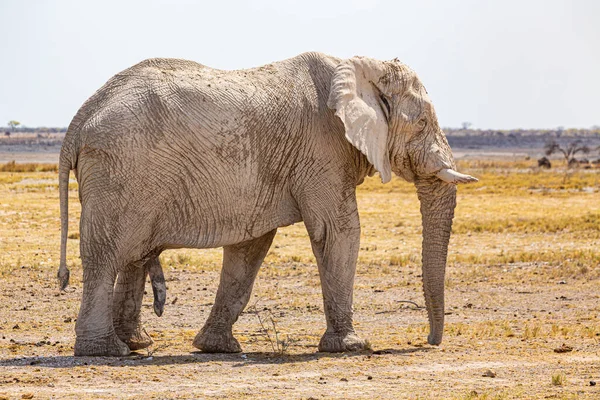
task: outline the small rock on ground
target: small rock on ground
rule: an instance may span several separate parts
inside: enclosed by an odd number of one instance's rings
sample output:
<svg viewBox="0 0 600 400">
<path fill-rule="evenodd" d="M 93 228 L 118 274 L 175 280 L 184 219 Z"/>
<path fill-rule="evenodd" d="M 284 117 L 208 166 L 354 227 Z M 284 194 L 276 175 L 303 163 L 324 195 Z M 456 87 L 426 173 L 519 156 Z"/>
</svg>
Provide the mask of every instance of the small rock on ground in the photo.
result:
<svg viewBox="0 0 600 400">
<path fill-rule="evenodd" d="M 560 347 L 554 349 L 554 352 L 557 353 L 562 353 L 571 352 L 573 349 L 574 348 L 563 343 Z"/>
<path fill-rule="evenodd" d="M 495 378 L 496 377 L 496 373 L 493 370 L 489 369 L 485 371 L 482 376 L 485 377 Z"/>
</svg>

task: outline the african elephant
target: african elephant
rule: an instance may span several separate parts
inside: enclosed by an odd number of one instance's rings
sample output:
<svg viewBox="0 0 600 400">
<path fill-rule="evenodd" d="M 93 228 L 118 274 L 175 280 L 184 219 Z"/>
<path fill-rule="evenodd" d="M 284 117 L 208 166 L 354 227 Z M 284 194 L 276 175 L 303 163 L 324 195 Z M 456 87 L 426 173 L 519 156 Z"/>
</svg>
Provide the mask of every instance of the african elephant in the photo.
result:
<svg viewBox="0 0 600 400">
<path fill-rule="evenodd" d="M 68 128 L 60 154 L 59 182 L 62 235 L 59 278 L 63 287 L 69 282 L 66 255 L 69 171 L 75 169 L 81 203 L 80 250 L 83 267 L 82 303 L 76 325 L 75 355 L 127 355 L 131 348 L 145 347 L 149 340 L 139 322 L 139 306 L 148 263 L 160 269 L 157 257 L 164 249 L 224 247 L 223 266 L 215 303 L 205 324 L 192 344 L 205 352 L 238 352 L 242 350 L 231 329 L 249 299 L 254 280 L 278 228 L 304 220 L 319 269 L 327 327 L 319 345 L 319 351 L 336 352 L 364 349 L 366 342 L 355 333 L 352 320 L 353 284 L 359 246 L 360 227 L 355 190 L 365 177 L 379 172 L 383 183 L 390 181 L 392 172 L 415 185 L 421 205 L 423 229 L 423 283 L 430 328 L 428 343 L 441 343 L 444 320 L 444 278 L 448 244 L 455 205 L 457 184 L 477 180 L 456 172 L 452 154 L 424 86 L 413 71 L 397 60 L 384 62 L 362 57 L 342 59 L 318 53 L 305 53 L 293 58 L 254 69 L 230 71 L 217 70 L 191 61 L 172 59 L 148 59 L 114 76 L 81 107 Z"/>
</svg>

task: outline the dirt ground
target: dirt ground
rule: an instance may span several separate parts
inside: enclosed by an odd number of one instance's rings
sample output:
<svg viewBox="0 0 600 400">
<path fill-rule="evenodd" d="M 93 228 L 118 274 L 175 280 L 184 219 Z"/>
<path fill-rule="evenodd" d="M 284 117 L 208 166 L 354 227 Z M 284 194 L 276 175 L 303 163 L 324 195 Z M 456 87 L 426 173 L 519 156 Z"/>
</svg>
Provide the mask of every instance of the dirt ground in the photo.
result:
<svg viewBox="0 0 600 400">
<path fill-rule="evenodd" d="M 274 352 L 255 314 L 246 312 L 235 326 L 235 333 L 244 348 L 244 354 L 212 355 L 195 352 L 191 340 L 210 310 L 218 279 L 217 271 L 194 272 L 170 271 L 168 284 L 171 301 L 161 319 L 152 314 L 150 297 L 144 305 L 144 319 L 158 349 L 151 355 L 145 350 L 129 357 L 115 358 L 73 358 L 74 323 L 81 289 L 59 295 L 52 278 L 53 272 L 32 274 L 26 268 L 15 271 L 11 285 L 2 292 L 1 300 L 6 313 L 2 319 L 2 346 L 0 352 L 0 394 L 14 399 L 31 392 L 37 398 L 135 397 L 152 398 L 335 398 L 597 398 L 600 394 L 599 386 L 590 386 L 590 381 L 600 381 L 598 283 L 541 281 L 508 288 L 485 281 L 459 285 L 448 290 L 447 333 L 442 347 L 426 345 L 426 312 L 397 300 L 410 299 L 422 305 L 421 289 L 389 287 L 391 279 L 403 280 L 409 271 L 399 271 L 391 276 L 366 278 L 358 273 L 356 298 L 356 319 L 358 332 L 372 342 L 373 351 L 340 355 L 320 354 L 316 348 L 324 323 L 315 266 L 309 265 L 266 265 L 258 280 L 253 301 L 266 319 L 273 313 L 279 334 L 291 342 L 283 355 Z M 551 336 L 552 323 L 573 332 L 567 340 L 560 332 Z M 552 376 L 565 376 L 564 386 L 552 385 Z M 554 353 L 563 343 L 574 348 L 572 352 Z M 517 265 L 515 271 L 530 269 L 533 265 Z M 482 376 L 489 370 L 495 373 L 495 377 Z M 277 269 L 277 280 L 268 278 Z M 592 334 L 585 335 L 585 329 L 593 329 Z"/>
<path fill-rule="evenodd" d="M 218 286 L 220 250 L 170 250 L 162 255 L 168 290 L 167 305 L 161 319 L 153 314 L 150 284 L 143 304 L 143 321 L 156 344 L 151 348 L 123 358 L 73 358 L 74 330 L 81 293 L 81 267 L 76 234 L 69 241 L 72 286 L 60 294 L 55 278 L 58 261 L 59 230 L 56 173 L 0 174 L 0 394 L 0 398 L 180 398 L 393 399 L 404 398 L 443 399 L 600 398 L 600 255 L 600 228 L 596 223 L 600 210 L 599 177 L 572 176 L 573 183 L 588 180 L 577 190 L 539 194 L 533 183 L 506 183 L 502 193 L 488 184 L 503 172 L 478 172 L 489 181 L 461 191 L 450 252 L 446 284 L 446 329 L 442 346 L 427 346 L 427 315 L 421 307 L 424 303 L 420 276 L 418 204 L 412 186 L 395 181 L 390 187 L 369 182 L 358 191 L 363 232 L 355 289 L 355 320 L 358 333 L 369 340 L 373 349 L 359 353 L 322 354 L 316 348 L 325 326 L 318 275 L 302 223 L 281 229 L 258 277 L 250 304 L 233 329 L 245 352 L 238 355 L 199 354 L 190 344 L 208 315 Z M 581 224 L 555 230 L 561 215 L 590 215 Z M 71 233 L 76 233 L 79 208 L 75 190 L 71 190 Z M 509 209 L 499 231 L 492 212 L 499 209 Z M 526 179 L 555 179 L 548 176 L 531 176 Z"/>
</svg>

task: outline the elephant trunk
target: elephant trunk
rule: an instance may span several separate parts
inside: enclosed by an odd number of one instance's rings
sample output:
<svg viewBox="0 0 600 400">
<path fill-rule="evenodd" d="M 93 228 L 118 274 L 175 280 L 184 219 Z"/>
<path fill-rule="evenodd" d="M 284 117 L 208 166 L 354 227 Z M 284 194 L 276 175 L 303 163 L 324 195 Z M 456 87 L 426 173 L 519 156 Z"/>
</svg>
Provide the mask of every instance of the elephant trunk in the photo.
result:
<svg viewBox="0 0 600 400">
<path fill-rule="evenodd" d="M 442 339 L 444 324 L 444 292 L 445 274 L 448 246 L 456 202 L 456 186 L 433 177 L 423 179 L 418 179 L 415 183 L 421 206 L 423 233 L 422 256 L 422 272 L 424 292 L 430 328 L 428 343 L 434 345 L 439 345 Z"/>
</svg>

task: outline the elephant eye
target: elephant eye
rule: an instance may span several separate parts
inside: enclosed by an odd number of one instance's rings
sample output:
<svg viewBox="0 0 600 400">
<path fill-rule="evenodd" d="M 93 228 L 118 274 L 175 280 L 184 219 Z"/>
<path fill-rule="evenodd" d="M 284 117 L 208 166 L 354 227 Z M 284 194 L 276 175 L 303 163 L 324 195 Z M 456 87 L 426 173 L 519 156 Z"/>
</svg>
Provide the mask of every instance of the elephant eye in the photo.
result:
<svg viewBox="0 0 600 400">
<path fill-rule="evenodd" d="M 417 127 L 420 131 L 421 130 L 425 129 L 427 122 L 426 118 L 421 118 L 417 123 Z"/>
</svg>

